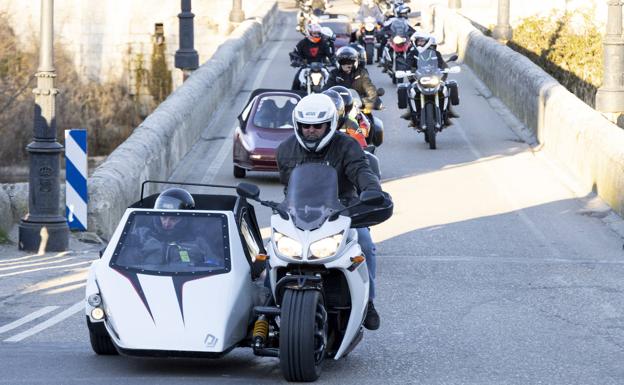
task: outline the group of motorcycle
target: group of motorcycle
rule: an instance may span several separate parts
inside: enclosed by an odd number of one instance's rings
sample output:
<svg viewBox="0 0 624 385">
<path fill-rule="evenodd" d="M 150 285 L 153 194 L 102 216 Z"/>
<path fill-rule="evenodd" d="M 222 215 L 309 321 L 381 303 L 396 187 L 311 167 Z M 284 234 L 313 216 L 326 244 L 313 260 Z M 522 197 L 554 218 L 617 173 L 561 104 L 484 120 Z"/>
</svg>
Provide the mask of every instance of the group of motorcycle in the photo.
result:
<svg viewBox="0 0 624 385">
<path fill-rule="evenodd" d="M 437 55 L 435 37 L 416 30 L 419 25 L 411 26 L 408 21 L 408 16 L 411 11 L 401 0 L 395 0 L 391 8 L 386 8 L 383 23 L 371 13 L 362 20 L 356 33 L 359 43 L 365 47 L 367 54 L 377 52 L 376 60 L 383 72 L 387 73 L 394 84 L 398 84 L 398 109 L 409 109 L 403 117 L 410 120 L 410 126 L 420 133 L 424 133 L 425 139 L 431 149 L 436 149 L 436 134 L 452 123 L 449 118 L 456 117 L 450 106 L 459 105 L 458 85 L 456 81 L 447 79 L 448 73 L 460 73 L 460 67 L 448 68 L 447 63 L 457 60 L 457 56 L 453 56 L 444 63 L 439 62 L 444 59 Z M 420 48 L 415 41 L 420 38 L 428 44 Z M 368 55 L 368 64 L 373 63 L 373 55 Z M 374 0 L 363 0 L 369 4 Z M 367 9 L 363 4 L 361 8 Z"/>
</svg>

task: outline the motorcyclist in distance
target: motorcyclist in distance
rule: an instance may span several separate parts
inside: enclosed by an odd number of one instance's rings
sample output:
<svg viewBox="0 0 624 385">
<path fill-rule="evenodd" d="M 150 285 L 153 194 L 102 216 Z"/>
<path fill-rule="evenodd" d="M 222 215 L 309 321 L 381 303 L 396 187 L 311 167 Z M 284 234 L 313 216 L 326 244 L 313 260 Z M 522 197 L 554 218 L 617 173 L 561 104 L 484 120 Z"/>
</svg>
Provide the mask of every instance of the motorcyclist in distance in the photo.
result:
<svg viewBox="0 0 624 385">
<path fill-rule="evenodd" d="M 306 37 L 297 44 L 294 50 L 290 53 L 291 65 L 296 67 L 300 67 L 307 64 L 314 62 L 329 63 L 333 58 L 330 46 L 327 40 L 323 39 L 322 28 L 319 24 L 314 23 L 307 25 L 305 33 Z M 299 79 L 299 74 L 302 68 L 299 68 L 294 78 L 292 86 L 292 90 L 299 90 L 301 86 Z"/>
<path fill-rule="evenodd" d="M 348 206 L 357 202 L 358 194 L 364 191 L 382 191 L 379 180 L 371 169 L 366 156 L 358 143 L 341 132 L 337 132 L 338 124 L 338 118 L 336 108 L 331 98 L 323 94 L 312 94 L 305 97 L 298 103 L 293 112 L 294 135 L 284 140 L 278 147 L 276 156 L 281 182 L 287 187 L 291 173 L 297 165 L 311 162 L 316 163 L 325 162 L 335 168 L 338 178 L 339 197 L 343 205 Z M 358 240 L 366 259 L 369 271 L 370 286 L 368 310 L 363 325 L 370 330 L 377 330 L 380 323 L 379 316 L 373 304 L 375 296 L 376 250 L 368 228 L 357 228 Z"/>
<path fill-rule="evenodd" d="M 373 84 L 366 70 L 359 67 L 359 54 L 353 47 L 346 46 L 340 48 L 336 53 L 336 59 L 339 65 L 335 69 L 331 71 L 325 89 L 338 85 L 356 90 L 361 97 L 366 109 L 374 109 L 374 106 L 379 103 L 378 100 L 377 89 Z"/>
<path fill-rule="evenodd" d="M 384 21 L 384 16 L 378 5 L 376 4 L 374 0 L 363 0 L 357 13 L 355 17 L 355 20 L 362 22 L 368 17 L 374 17 L 378 24 L 382 24 Z"/>
<path fill-rule="evenodd" d="M 408 54 L 407 59 L 407 63 L 412 71 L 415 71 L 418 67 L 418 56 L 429 50 L 436 53 L 438 67 L 442 70 L 449 68 L 447 63 L 442 56 L 442 54 L 437 50 L 437 46 L 435 38 L 429 34 L 422 32 L 415 32 L 410 38 L 412 41 L 413 47 Z M 445 125 L 452 125 L 450 118 L 458 117 L 459 116 L 452 108 L 450 103 L 448 106 L 448 112 L 445 118 Z M 400 116 L 405 119 L 410 119 L 410 114 L 413 112 L 409 110 L 404 114 Z M 445 81 L 448 75 L 445 73 L 442 78 Z M 419 111 L 412 111 L 418 115 Z M 417 109 L 421 106 L 417 103 Z M 442 101 L 443 103 L 443 95 L 441 95 Z"/>
</svg>

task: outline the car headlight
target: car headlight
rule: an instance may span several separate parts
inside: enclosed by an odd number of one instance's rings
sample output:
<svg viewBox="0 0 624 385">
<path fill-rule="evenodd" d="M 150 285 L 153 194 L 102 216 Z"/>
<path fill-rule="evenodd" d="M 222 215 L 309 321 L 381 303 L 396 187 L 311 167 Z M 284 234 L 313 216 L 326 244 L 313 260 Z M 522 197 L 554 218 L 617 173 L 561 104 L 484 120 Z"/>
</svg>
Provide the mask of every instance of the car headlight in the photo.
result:
<svg viewBox="0 0 624 385">
<path fill-rule="evenodd" d="M 100 306 L 102 302 L 101 297 L 99 294 L 93 294 L 89 296 L 87 300 L 90 306 L 91 305 L 93 307 L 98 307 Z"/>
<path fill-rule="evenodd" d="M 327 237 L 315 242 L 310 245 L 311 259 L 320 259 L 330 257 L 336 254 L 337 250 L 341 243 L 343 238 L 343 232 L 333 235 L 334 236 Z"/>
<path fill-rule="evenodd" d="M 278 232 L 274 232 L 273 238 L 274 242 L 277 246 L 278 252 L 283 255 L 290 258 L 301 259 L 302 255 L 302 247 L 301 243 Z"/>
<path fill-rule="evenodd" d="M 440 78 L 436 76 L 424 76 L 419 79 L 419 83 L 423 86 L 428 87 L 433 87 L 438 86 L 440 82 Z"/>
<path fill-rule="evenodd" d="M 310 75 L 312 82 L 313 85 L 319 85 L 321 80 L 323 77 L 324 76 L 320 73 L 318 72 L 314 72 L 310 74 Z"/>
</svg>

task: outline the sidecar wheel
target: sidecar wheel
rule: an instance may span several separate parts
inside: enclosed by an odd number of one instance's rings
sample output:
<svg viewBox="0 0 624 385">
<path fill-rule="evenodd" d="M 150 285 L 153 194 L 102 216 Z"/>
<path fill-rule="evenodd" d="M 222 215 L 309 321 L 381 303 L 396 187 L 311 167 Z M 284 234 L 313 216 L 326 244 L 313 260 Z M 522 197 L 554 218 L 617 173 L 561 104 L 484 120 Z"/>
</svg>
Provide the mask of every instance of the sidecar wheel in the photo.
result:
<svg viewBox="0 0 624 385">
<path fill-rule="evenodd" d="M 114 345 L 103 324 L 94 325 L 87 319 L 90 341 L 92 349 L 96 354 L 101 355 L 117 355 L 119 354 Z"/>
<path fill-rule="evenodd" d="M 327 344 L 327 315 L 321 294 L 315 290 L 293 290 L 287 289 L 284 293 L 281 308 L 280 343 L 280 365 L 284 376 L 287 381 L 306 382 L 315 381 L 320 375 L 322 362 L 324 358 Z"/>
</svg>

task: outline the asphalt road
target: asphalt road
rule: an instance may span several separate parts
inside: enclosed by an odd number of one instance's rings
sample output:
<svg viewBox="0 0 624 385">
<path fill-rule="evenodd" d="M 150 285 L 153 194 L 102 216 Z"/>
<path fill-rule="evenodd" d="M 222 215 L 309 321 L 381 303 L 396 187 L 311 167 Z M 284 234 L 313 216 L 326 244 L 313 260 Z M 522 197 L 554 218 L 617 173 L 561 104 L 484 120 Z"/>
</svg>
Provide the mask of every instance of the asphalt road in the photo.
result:
<svg viewBox="0 0 624 385">
<path fill-rule="evenodd" d="M 457 109 L 462 117 L 438 136 L 438 150 L 429 150 L 422 137 L 398 117 L 395 89 L 388 77 L 373 66 L 370 70 L 376 86 L 386 88 L 385 110 L 378 113 L 386 128 L 385 143 L 379 149 L 384 189 L 393 195 L 396 213 L 389 221 L 372 229 L 378 248 L 377 307 L 383 320 L 379 331 L 366 333 L 363 341 L 344 361 L 326 362 L 319 384 L 624 384 L 624 255 L 622 237 L 612 230 L 623 222 L 590 192 L 581 190 L 563 167 L 520 140 L 512 120 L 467 69 L 454 77 L 460 82 L 461 105 Z M 187 384 L 204 383 L 227 384 L 283 383 L 277 359 L 257 357 L 241 348 L 220 360 L 142 359 L 97 356 L 92 353 L 82 313 L 71 308 L 83 299 L 83 287 L 87 263 L 97 257 L 98 246 L 74 241 L 71 254 L 31 256 L 0 248 L 0 384 Z M 287 54 L 301 37 L 294 30 L 294 15 L 288 12 L 255 63 L 251 63 L 242 90 L 225 107 L 170 179 L 232 184 L 231 137 L 236 116 L 255 87 L 289 88 L 295 70 L 288 66 Z M 281 199 L 281 189 L 275 173 L 249 173 L 246 181 L 259 184 L 264 199 Z M 258 208 L 261 226 L 268 226 L 269 211 Z M 15 322 L 36 311 L 42 316 L 15 326 Z M 351 3 L 340 0 L 335 10 Z"/>
</svg>

